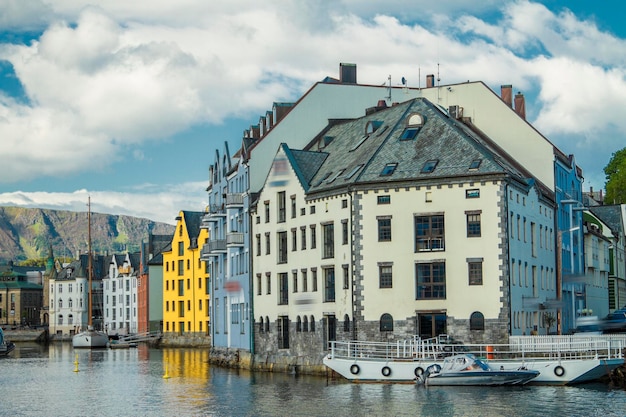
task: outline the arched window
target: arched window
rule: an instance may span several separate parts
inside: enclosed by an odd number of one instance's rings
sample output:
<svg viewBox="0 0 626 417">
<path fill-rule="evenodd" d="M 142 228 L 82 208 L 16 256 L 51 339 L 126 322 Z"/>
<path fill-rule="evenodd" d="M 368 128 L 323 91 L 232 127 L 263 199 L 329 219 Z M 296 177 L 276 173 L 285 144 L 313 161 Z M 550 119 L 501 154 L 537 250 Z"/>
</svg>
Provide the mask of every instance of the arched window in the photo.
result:
<svg viewBox="0 0 626 417">
<path fill-rule="evenodd" d="M 63 304 L 62 299 L 59 299 L 59 303 L 58 304 L 60 310 L 63 306 Z"/>
<path fill-rule="evenodd" d="M 58 317 L 58 323 L 59 325 L 63 325 L 63 317 L 64 316 L 60 315 Z"/>
<path fill-rule="evenodd" d="M 482 313 L 478 312 L 473 312 L 470 317 L 470 330 L 484 330 L 484 316 Z"/>
<path fill-rule="evenodd" d="M 350 319 L 348 315 L 346 313 L 344 316 L 344 332 L 349 332 L 350 330 Z"/>
<path fill-rule="evenodd" d="M 266 316 L 265 321 L 265 332 L 269 333 L 270 331 L 270 323 L 269 318 L 270 317 Z"/>
<path fill-rule="evenodd" d="M 311 315 L 310 318 L 310 330 L 311 332 L 315 332 L 315 320 L 313 315 Z"/>
<path fill-rule="evenodd" d="M 393 318 L 390 314 L 386 313 L 381 316 L 380 321 L 380 330 L 381 332 L 386 331 L 393 331 Z"/>
<path fill-rule="evenodd" d="M 308 332 L 308 317 L 305 315 L 303 318 L 303 330 L 304 332 Z"/>
<path fill-rule="evenodd" d="M 302 330 L 302 321 L 300 316 L 298 314 L 297 318 L 296 327 L 296 332 L 301 332 Z"/>
<path fill-rule="evenodd" d="M 264 332 L 264 320 L 262 316 L 260 317 L 259 326 L 259 332 L 262 333 Z"/>
<path fill-rule="evenodd" d="M 68 317 L 68 325 L 73 325 L 73 315 L 70 314 Z"/>
<path fill-rule="evenodd" d="M 73 307 L 73 300 L 71 297 L 68 301 L 68 307 L 71 308 Z"/>
</svg>

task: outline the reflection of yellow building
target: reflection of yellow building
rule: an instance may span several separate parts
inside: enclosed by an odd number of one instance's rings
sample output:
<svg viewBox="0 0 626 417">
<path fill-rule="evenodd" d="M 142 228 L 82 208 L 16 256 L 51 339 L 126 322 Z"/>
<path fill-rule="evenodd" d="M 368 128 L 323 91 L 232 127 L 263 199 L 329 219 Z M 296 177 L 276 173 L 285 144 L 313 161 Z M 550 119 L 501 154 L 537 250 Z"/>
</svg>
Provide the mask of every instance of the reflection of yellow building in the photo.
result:
<svg viewBox="0 0 626 417">
<path fill-rule="evenodd" d="M 165 333 L 175 333 L 179 335 L 196 334 L 208 335 L 210 330 L 209 323 L 209 294 L 208 275 L 204 262 L 200 260 L 200 250 L 208 238 L 208 230 L 199 226 L 204 213 L 198 212 L 181 211 L 177 218 L 176 231 L 172 239 L 170 251 L 163 251 L 163 329 Z"/>
<path fill-rule="evenodd" d="M 206 380 L 209 370 L 209 350 L 205 349 L 184 349 L 178 348 L 176 349 L 163 349 L 163 361 L 164 367 L 167 367 L 167 372 L 171 378 L 182 377 L 192 379 L 196 378 Z"/>
</svg>

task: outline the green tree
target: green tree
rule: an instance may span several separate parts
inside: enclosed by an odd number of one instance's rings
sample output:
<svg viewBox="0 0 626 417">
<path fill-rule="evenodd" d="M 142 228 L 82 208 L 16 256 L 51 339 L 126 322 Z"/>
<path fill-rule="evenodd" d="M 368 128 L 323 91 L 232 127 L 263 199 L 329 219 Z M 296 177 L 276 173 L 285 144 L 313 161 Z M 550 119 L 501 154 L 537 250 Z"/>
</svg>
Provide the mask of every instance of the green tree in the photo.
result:
<svg viewBox="0 0 626 417">
<path fill-rule="evenodd" d="M 614 152 L 608 164 L 604 169 L 607 181 L 605 185 L 606 195 L 604 200 L 606 204 L 621 204 L 626 203 L 626 147 L 616 152 Z"/>
</svg>

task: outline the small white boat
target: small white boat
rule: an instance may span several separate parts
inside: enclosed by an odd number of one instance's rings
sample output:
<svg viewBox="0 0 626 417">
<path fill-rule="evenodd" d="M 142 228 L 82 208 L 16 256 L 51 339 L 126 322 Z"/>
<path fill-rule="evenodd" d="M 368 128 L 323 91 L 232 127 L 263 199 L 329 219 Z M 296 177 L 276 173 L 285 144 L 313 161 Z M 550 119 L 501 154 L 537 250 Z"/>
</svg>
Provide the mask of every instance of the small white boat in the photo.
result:
<svg viewBox="0 0 626 417">
<path fill-rule="evenodd" d="M 441 365 L 437 364 L 431 365 L 418 380 L 430 386 L 449 386 L 468 385 L 489 386 L 512 385 L 523 385 L 540 375 L 540 372 L 536 370 L 520 369 L 516 370 L 492 369 L 487 363 L 478 359 L 473 354 L 463 354 L 446 357 Z"/>
<path fill-rule="evenodd" d="M 9 341 L 4 338 L 4 334 L 2 330 L 2 328 L 0 328 L 0 357 L 5 357 L 9 355 L 14 349 L 15 348 L 15 344 L 13 342 Z"/>
<path fill-rule="evenodd" d="M 108 336 L 106 333 L 99 331 L 93 329 L 90 325 L 87 330 L 79 333 L 75 334 L 72 339 L 72 343 L 74 348 L 104 348 L 108 346 Z"/>
</svg>

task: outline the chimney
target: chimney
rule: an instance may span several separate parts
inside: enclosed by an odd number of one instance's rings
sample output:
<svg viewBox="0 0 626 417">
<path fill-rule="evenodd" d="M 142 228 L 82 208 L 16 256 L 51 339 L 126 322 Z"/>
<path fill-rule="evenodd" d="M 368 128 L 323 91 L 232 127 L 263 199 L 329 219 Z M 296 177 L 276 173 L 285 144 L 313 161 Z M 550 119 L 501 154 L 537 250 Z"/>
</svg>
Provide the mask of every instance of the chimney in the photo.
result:
<svg viewBox="0 0 626 417">
<path fill-rule="evenodd" d="M 501 88 L 501 97 L 504 102 L 511 108 L 512 106 L 512 85 L 502 85 Z"/>
<path fill-rule="evenodd" d="M 356 64 L 346 63 L 340 63 L 340 82 L 343 84 L 357 84 L 357 71 Z"/>
<path fill-rule="evenodd" d="M 435 86 L 434 83 L 434 75 L 432 74 L 430 74 L 426 76 L 426 88 L 431 88 Z"/>
<path fill-rule="evenodd" d="M 515 111 L 519 116 L 525 120 L 525 100 L 523 94 L 519 91 L 515 96 Z"/>
</svg>

